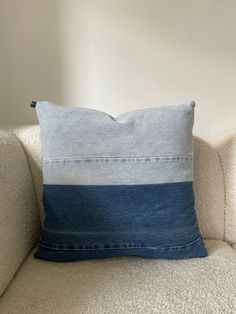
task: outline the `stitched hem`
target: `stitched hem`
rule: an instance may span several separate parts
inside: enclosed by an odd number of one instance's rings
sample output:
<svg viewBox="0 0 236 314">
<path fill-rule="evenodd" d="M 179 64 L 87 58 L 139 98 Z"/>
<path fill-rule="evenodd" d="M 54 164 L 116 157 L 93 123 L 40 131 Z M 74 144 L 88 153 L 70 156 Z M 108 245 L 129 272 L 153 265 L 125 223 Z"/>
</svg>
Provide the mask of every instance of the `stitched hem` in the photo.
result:
<svg viewBox="0 0 236 314">
<path fill-rule="evenodd" d="M 127 162 L 142 161 L 184 161 L 193 160 L 193 156 L 183 155 L 166 155 L 164 156 L 124 156 L 112 157 L 106 156 L 84 157 L 76 158 L 70 157 L 66 157 L 62 159 L 57 158 L 49 159 L 43 159 L 44 164 L 45 163 L 50 162 L 71 162 L 69 161 L 76 162 L 108 162 L 112 161 L 117 162 L 121 161 L 122 162 L 129 161 Z"/>
<path fill-rule="evenodd" d="M 181 250 L 186 248 L 195 246 L 197 245 L 199 241 L 203 241 L 201 236 L 199 237 L 193 241 L 189 242 L 186 244 L 179 245 L 173 246 L 164 246 L 166 247 L 158 246 L 148 246 L 141 244 L 142 245 L 126 244 L 116 244 L 112 245 L 106 244 L 103 245 L 99 244 L 88 245 L 74 244 L 73 245 L 67 244 L 59 244 L 47 242 L 43 240 L 40 241 L 39 246 L 43 248 L 54 250 L 67 251 L 95 251 L 100 250 L 98 251 L 105 250 L 120 250 L 141 249 L 162 250 Z"/>
</svg>

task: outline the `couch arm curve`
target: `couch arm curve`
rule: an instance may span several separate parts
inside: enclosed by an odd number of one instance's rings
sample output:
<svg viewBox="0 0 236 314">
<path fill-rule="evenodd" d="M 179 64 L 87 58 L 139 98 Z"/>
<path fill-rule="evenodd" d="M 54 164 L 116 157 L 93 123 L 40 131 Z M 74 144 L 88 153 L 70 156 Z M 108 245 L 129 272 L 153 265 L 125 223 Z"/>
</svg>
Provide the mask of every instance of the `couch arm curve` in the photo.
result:
<svg viewBox="0 0 236 314">
<path fill-rule="evenodd" d="M 213 141 L 213 145 L 214 145 L 219 155 L 223 171 L 225 187 L 225 220 L 224 218 L 225 226 L 225 240 L 235 248 L 236 248 L 236 130 L 231 130 L 219 136 Z"/>
<path fill-rule="evenodd" d="M 222 168 L 219 157 L 215 148 L 207 142 L 195 136 L 194 139 L 194 179 L 195 201 L 200 230 L 203 237 L 207 239 L 213 239 L 224 240 L 224 218 L 225 196 L 225 192 Z"/>
<path fill-rule="evenodd" d="M 4 292 L 16 272 L 21 264 L 37 242 L 40 226 L 39 219 L 38 206 L 36 200 L 34 188 L 28 163 L 20 143 L 17 139 L 15 135 L 10 134 L 5 130 L 0 130 L 0 296 Z"/>
</svg>

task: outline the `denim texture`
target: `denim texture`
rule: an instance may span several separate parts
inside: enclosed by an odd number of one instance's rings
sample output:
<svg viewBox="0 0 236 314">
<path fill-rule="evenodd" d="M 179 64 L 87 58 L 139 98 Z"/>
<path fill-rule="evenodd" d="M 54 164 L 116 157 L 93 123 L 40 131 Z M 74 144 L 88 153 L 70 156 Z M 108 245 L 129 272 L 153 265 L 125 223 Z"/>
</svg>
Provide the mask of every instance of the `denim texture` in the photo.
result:
<svg viewBox="0 0 236 314">
<path fill-rule="evenodd" d="M 193 161 L 191 156 L 179 156 L 145 157 L 131 157 L 114 158 L 110 157 L 100 158 L 96 157 L 90 158 L 71 159 L 44 161 L 43 165 L 44 175 L 44 184 L 74 184 L 95 185 L 104 184 L 108 185 L 121 184 L 140 184 L 163 183 L 189 181 L 193 181 L 192 164 Z"/>
<path fill-rule="evenodd" d="M 43 202 L 46 216 L 36 257 L 56 261 L 67 261 L 118 256 L 138 256 L 146 258 L 164 258 L 171 259 L 197 257 L 202 257 L 207 255 L 199 230 L 194 206 L 192 129 L 194 116 L 194 103 L 183 105 L 132 111 L 114 118 L 102 112 L 83 108 L 67 108 L 44 102 L 38 102 L 36 107 L 41 128 L 44 185 Z"/>
</svg>

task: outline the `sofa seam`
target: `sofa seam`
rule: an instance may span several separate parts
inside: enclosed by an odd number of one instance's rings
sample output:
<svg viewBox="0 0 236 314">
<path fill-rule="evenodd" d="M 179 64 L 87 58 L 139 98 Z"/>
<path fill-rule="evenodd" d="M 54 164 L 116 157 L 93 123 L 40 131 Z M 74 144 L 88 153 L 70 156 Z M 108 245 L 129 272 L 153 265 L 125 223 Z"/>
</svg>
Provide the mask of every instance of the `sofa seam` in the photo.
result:
<svg viewBox="0 0 236 314">
<path fill-rule="evenodd" d="M 221 170 L 222 174 L 223 182 L 223 186 L 224 202 L 224 206 L 223 210 L 224 218 L 223 225 L 224 223 L 223 237 L 223 241 L 227 242 L 228 243 L 226 240 L 226 215 L 227 195 L 226 183 L 224 167 L 223 166 L 223 161 L 221 156 L 216 148 L 215 149 L 216 153 L 218 157 Z"/>
<path fill-rule="evenodd" d="M 5 288 L 0 296 L 0 299 L 3 298 L 6 293 L 14 281 L 20 270 L 24 264 L 27 259 L 30 255 L 35 249 L 36 243 L 35 243 L 28 253 L 23 259 L 21 263 L 19 265 L 9 282 Z"/>
</svg>

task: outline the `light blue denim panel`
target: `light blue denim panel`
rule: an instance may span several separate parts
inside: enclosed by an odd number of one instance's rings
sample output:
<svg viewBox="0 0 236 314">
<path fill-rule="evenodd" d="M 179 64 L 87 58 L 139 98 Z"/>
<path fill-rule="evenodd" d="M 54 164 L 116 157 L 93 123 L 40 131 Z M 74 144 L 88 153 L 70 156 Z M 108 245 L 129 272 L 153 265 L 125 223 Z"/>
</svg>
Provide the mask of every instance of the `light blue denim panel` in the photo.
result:
<svg viewBox="0 0 236 314">
<path fill-rule="evenodd" d="M 162 107 L 140 110 L 135 110 L 118 116 L 114 118 L 103 112 L 84 108 L 59 106 L 46 102 L 37 102 L 36 108 L 41 128 L 41 133 L 43 156 L 45 160 L 70 158 L 87 157 L 116 157 L 169 156 L 192 156 L 193 152 L 192 139 L 192 129 L 194 117 L 194 103 L 192 102 L 186 105 L 182 105 Z"/>
</svg>

